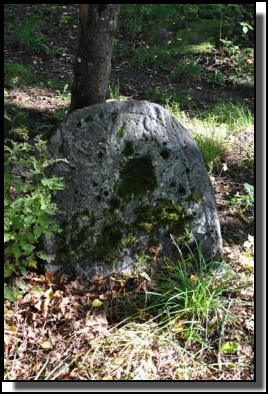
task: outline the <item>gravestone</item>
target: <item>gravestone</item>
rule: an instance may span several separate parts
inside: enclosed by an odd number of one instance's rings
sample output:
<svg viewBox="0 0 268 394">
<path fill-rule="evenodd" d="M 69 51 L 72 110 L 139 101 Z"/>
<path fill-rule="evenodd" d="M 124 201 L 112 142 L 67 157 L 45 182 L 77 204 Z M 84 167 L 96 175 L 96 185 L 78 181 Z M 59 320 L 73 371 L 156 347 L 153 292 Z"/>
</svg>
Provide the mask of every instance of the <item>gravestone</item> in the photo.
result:
<svg viewBox="0 0 268 394">
<path fill-rule="evenodd" d="M 194 249 L 197 244 L 206 260 L 220 257 L 222 244 L 214 193 L 200 152 L 195 142 L 181 124 L 161 106 L 145 101 L 118 101 L 84 108 L 73 112 L 50 139 L 49 150 L 54 158 L 66 158 L 68 162 L 57 162 L 53 168 L 53 174 L 64 178 L 65 190 L 56 192 L 54 199 L 62 213 L 56 218 L 64 231 L 45 242 L 45 248 L 51 259 L 47 269 L 53 272 L 67 270 L 81 276 L 102 275 L 125 272 L 131 273 L 160 263 L 163 256 L 172 259 L 179 259 L 178 246 L 186 252 L 185 244 Z"/>
</svg>

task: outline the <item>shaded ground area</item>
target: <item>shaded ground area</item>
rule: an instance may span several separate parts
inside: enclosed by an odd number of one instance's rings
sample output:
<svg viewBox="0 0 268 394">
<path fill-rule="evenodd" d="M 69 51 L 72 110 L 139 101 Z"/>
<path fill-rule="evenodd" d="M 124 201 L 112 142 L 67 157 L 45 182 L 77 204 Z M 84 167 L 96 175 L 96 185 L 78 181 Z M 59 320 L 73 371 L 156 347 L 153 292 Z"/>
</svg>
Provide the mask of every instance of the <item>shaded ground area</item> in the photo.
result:
<svg viewBox="0 0 268 394">
<path fill-rule="evenodd" d="M 145 30 L 130 40 L 125 15 L 120 15 L 119 28 L 115 43 L 110 83 L 110 97 L 114 94 L 126 96 L 135 99 L 145 99 L 163 104 L 170 100 L 178 102 L 182 110 L 187 110 L 191 116 L 213 107 L 215 104 L 224 102 L 245 103 L 253 110 L 254 104 L 254 94 L 253 83 L 242 71 L 233 77 L 235 81 L 231 84 L 227 78 L 231 71 L 235 67 L 236 61 L 232 61 L 217 50 L 200 52 L 194 53 L 181 53 L 166 50 L 172 38 L 176 40 L 176 28 L 185 29 L 180 20 L 173 22 L 173 30 L 160 29 L 157 35 L 158 45 L 151 54 L 153 45 Z M 54 94 L 60 96 L 70 90 L 72 78 L 72 61 L 76 48 L 79 22 L 77 12 L 77 5 L 55 5 L 53 10 L 46 10 L 46 5 L 21 5 L 20 7 L 26 20 L 38 17 L 37 9 L 45 20 L 45 24 L 38 28 L 38 23 L 25 30 L 25 42 L 18 38 L 12 32 L 12 24 L 21 23 L 20 18 L 15 11 L 15 5 L 10 5 L 5 8 L 5 61 L 17 62 L 24 65 L 27 73 L 29 70 L 31 86 L 35 82 L 39 85 L 54 88 Z M 12 90 L 12 81 L 9 91 L 10 98 L 14 104 L 19 104 L 23 96 L 30 96 L 31 108 L 40 107 L 40 99 L 43 104 L 41 108 L 51 109 L 51 95 L 49 91 L 40 92 L 23 88 L 21 94 Z M 23 44 L 28 44 L 27 35 L 32 33 L 38 35 L 36 39 L 28 49 L 21 50 Z M 248 55 L 247 61 L 251 67 L 253 62 L 253 53 Z M 191 43 L 192 32 L 187 24 L 188 39 Z M 222 82 L 215 79 L 216 71 L 221 74 Z M 27 83 L 27 75 L 22 76 L 20 84 Z M 158 46 L 162 46 L 164 50 L 160 51 Z M 193 70 L 189 72 L 191 65 Z M 55 104 L 55 110 L 59 108 Z"/>
</svg>

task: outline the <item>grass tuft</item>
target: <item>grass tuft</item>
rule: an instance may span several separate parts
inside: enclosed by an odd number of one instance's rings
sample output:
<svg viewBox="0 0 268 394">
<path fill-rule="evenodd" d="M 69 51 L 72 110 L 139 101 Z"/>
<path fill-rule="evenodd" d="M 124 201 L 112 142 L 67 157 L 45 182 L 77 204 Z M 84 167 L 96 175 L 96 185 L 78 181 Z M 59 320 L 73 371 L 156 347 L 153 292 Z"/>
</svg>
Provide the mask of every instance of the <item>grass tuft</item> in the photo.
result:
<svg viewBox="0 0 268 394">
<path fill-rule="evenodd" d="M 42 32 L 42 28 L 44 27 L 45 21 L 40 18 L 34 18 L 25 18 L 22 23 L 21 23 L 14 29 L 13 36 L 14 40 L 18 43 L 19 47 L 25 51 L 32 54 L 41 54 L 43 53 L 48 54 L 52 51 L 49 45 L 49 37 Z"/>
<path fill-rule="evenodd" d="M 13 62 L 5 62 L 4 65 L 5 82 L 5 86 L 12 87 L 18 87 L 20 86 L 33 84 L 35 81 L 35 79 L 33 75 L 28 68 L 21 64 Z"/>
<path fill-rule="evenodd" d="M 181 257 L 177 262 L 173 262 L 166 258 L 164 272 L 160 274 L 157 280 L 158 286 L 158 291 L 154 292 L 148 292 L 147 297 L 147 305 L 145 309 L 156 315 L 160 323 L 183 339 L 192 340 L 202 343 L 206 343 L 210 335 L 210 322 L 217 318 L 219 313 L 225 313 L 226 309 L 224 303 L 221 298 L 223 294 L 234 292 L 233 281 L 234 272 L 225 265 L 224 262 L 216 262 L 206 263 L 198 246 L 197 247 L 197 253 L 193 253 L 191 249 L 188 247 L 190 254 L 186 259 L 172 236 L 173 243 L 178 250 Z"/>
</svg>

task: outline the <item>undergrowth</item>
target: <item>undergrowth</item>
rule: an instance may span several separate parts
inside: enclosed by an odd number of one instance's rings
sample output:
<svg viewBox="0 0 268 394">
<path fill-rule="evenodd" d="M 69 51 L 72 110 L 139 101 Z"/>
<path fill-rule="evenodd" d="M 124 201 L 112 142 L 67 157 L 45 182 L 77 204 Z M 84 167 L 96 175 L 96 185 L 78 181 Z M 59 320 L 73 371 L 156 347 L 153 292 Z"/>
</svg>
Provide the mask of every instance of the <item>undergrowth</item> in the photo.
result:
<svg viewBox="0 0 268 394">
<path fill-rule="evenodd" d="M 44 170 L 56 161 L 51 159 L 47 151 L 46 142 L 41 139 L 41 137 L 37 137 L 33 142 L 24 141 L 17 141 L 10 139 L 5 139 L 4 197 L 4 206 L 5 210 L 4 217 L 5 246 L 4 277 L 9 278 L 16 273 L 25 274 L 27 267 L 37 267 L 37 259 L 46 260 L 47 256 L 43 252 L 38 250 L 38 242 L 43 235 L 49 239 L 53 233 L 61 231 L 58 225 L 54 222 L 53 217 L 58 211 L 56 205 L 52 201 L 52 192 L 64 188 L 62 180 L 56 177 L 48 177 Z M 19 138 L 25 139 L 25 129 Z"/>
</svg>

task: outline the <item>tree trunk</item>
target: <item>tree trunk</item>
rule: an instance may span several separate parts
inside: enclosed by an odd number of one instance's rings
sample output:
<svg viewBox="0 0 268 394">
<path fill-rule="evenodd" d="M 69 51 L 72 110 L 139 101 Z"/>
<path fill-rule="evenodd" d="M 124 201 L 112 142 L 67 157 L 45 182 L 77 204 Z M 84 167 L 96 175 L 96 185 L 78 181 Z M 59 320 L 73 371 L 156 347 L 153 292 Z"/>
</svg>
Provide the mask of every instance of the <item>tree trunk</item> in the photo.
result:
<svg viewBox="0 0 268 394">
<path fill-rule="evenodd" d="M 71 111 L 81 108 L 105 102 L 109 80 L 113 39 L 116 29 L 118 16 L 120 9 L 120 4 L 79 4 L 79 10 L 80 28 L 78 48 L 73 67 L 73 72 L 74 76 L 72 88 L 71 105 Z"/>
</svg>

